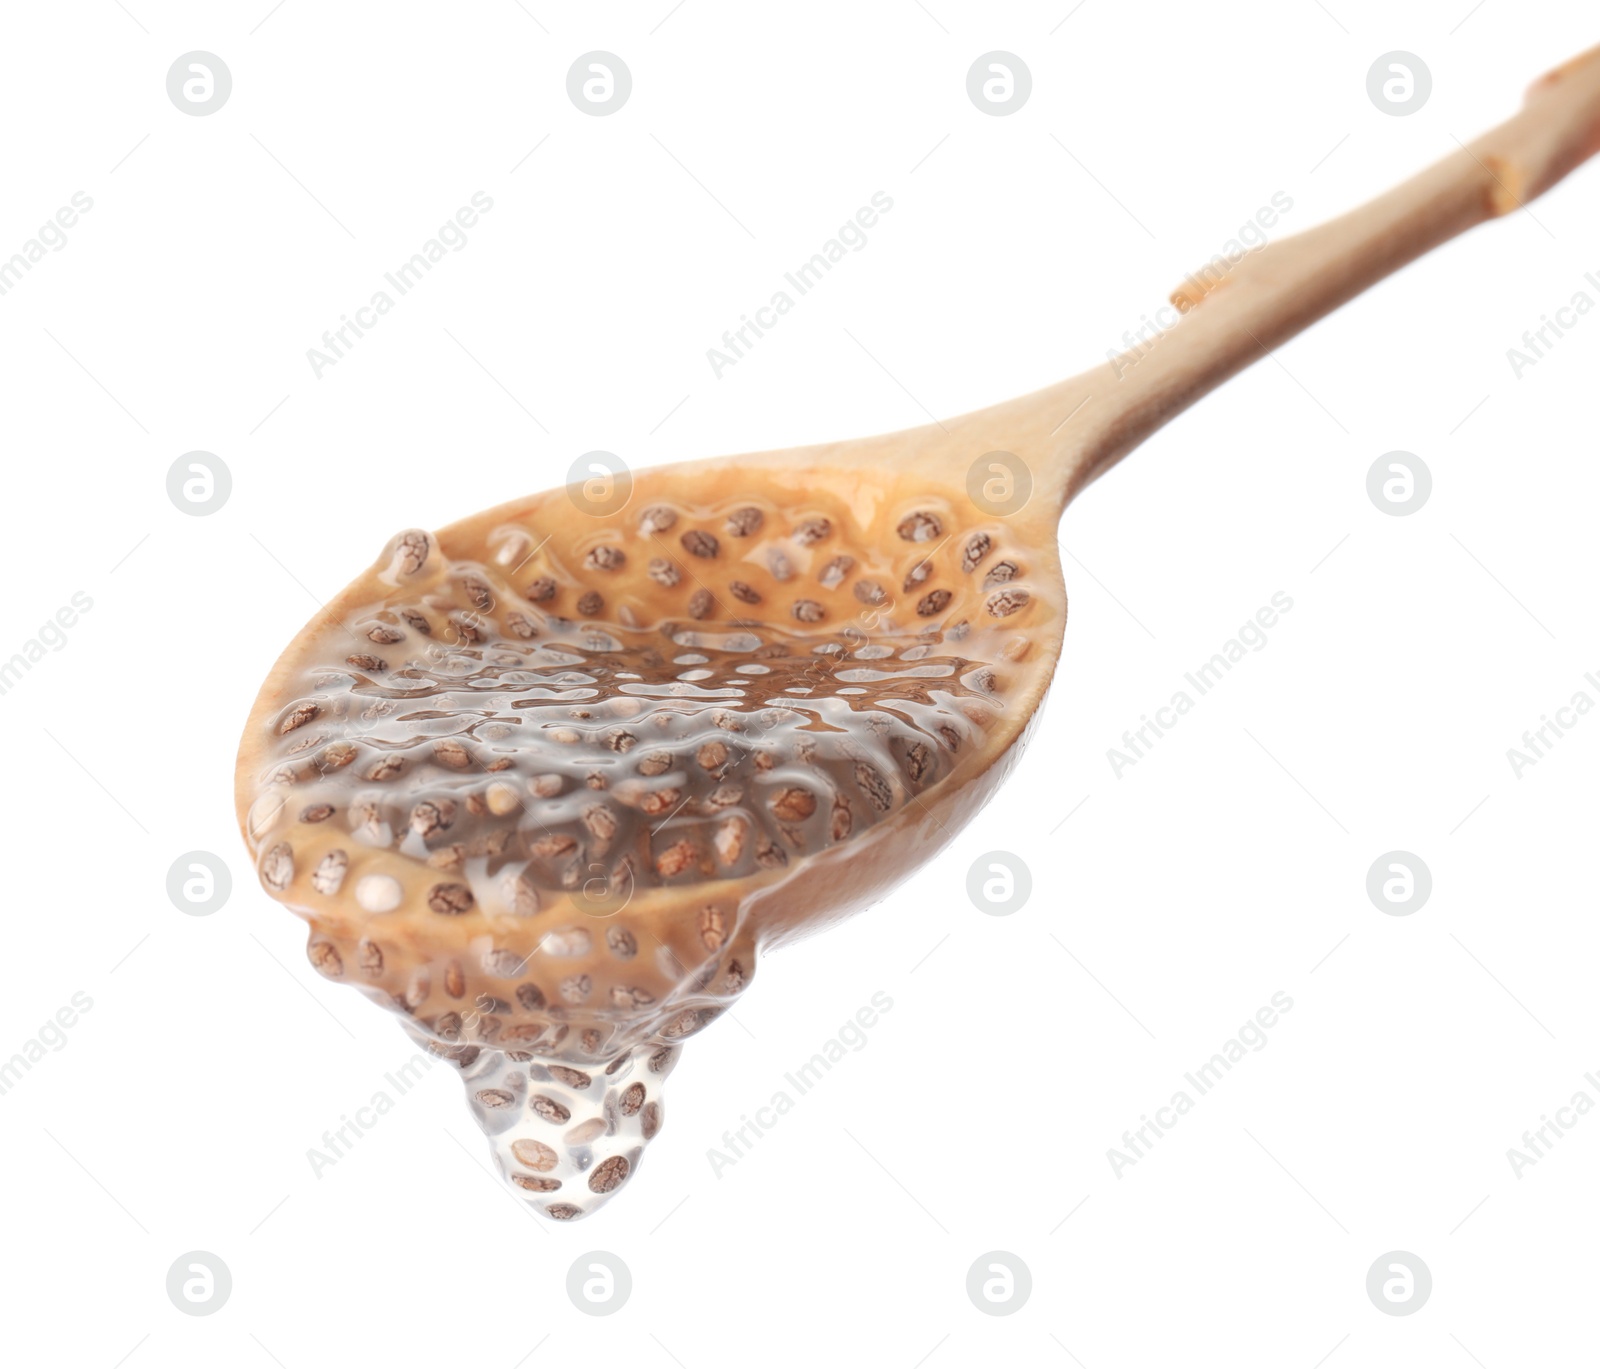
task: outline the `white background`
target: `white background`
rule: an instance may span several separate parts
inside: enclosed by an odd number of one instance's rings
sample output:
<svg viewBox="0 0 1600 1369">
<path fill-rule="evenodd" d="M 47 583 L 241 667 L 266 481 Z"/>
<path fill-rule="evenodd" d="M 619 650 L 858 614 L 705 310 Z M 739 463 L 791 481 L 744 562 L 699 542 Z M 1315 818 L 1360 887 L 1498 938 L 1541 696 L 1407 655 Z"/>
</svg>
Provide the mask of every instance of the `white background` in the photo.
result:
<svg viewBox="0 0 1600 1369">
<path fill-rule="evenodd" d="M 1586 1119 L 1518 1179 L 1505 1152 L 1600 1070 L 1591 846 L 1595 715 L 1517 779 L 1505 751 L 1600 669 L 1593 610 L 1595 317 L 1517 380 L 1505 352 L 1600 270 L 1600 168 L 1407 269 L 1209 398 L 1082 496 L 1062 524 L 1073 619 L 1044 723 L 1008 786 L 941 859 L 853 924 L 768 960 L 738 1016 L 690 1046 L 668 1092 L 668 1125 L 627 1193 L 579 1227 L 543 1227 L 497 1184 L 454 1079 L 440 1068 L 318 1179 L 305 1153 L 412 1053 L 393 1022 L 304 963 L 304 928 L 259 891 L 233 825 L 232 754 L 259 679 L 313 609 L 368 563 L 387 537 L 562 482 L 575 455 L 603 447 L 637 465 L 863 434 L 966 411 L 1093 365 L 1278 190 L 1295 201 L 1277 232 L 1313 225 L 1434 160 L 1513 111 L 1527 82 L 1596 38 L 1580 4 L 1261 0 L 1237 5 L 905 2 L 354 5 L 85 2 L 6 7 L 0 89 L 6 146 L 0 257 L 17 250 L 78 190 L 95 206 L 0 303 L 9 588 L 0 607 L 1 657 L 82 590 L 94 608 L 0 703 L 6 737 L 3 1058 L 80 991 L 94 1007 L 0 1102 L 6 1180 L 0 1343 L 8 1362 L 85 1365 L 586 1364 L 1034 1364 L 1515 1365 L 1590 1353 L 1598 1120 Z M 704 353 L 879 189 L 895 200 L 870 239 L 720 380 Z M 1280 589 L 1295 605 L 1256 653 L 1120 779 L 1105 751 Z M 719 1178 L 705 1153 L 880 989 L 895 1002 L 862 1049 Z M 304 354 L 480 189 L 495 200 L 469 239 L 319 380 Z M 1279 990 L 1295 1001 L 1268 1041 L 1120 1178 L 1105 1153 Z M 1032 901 L 1009 919 L 981 916 L 962 893 L 969 864 L 1002 848 L 1032 868 Z M 593 1248 L 623 1257 L 635 1290 L 617 1316 L 582 1317 L 564 1292 L 568 1265 Z M 227 1261 L 235 1287 L 216 1316 L 182 1317 L 163 1290 L 169 1264 L 197 1248 Z M 1393 448 L 1422 455 L 1435 488 L 1420 514 L 1389 518 L 1365 494 L 1366 469 Z M 235 889 L 219 914 L 185 917 L 165 896 L 168 865 L 195 848 L 227 861 Z M 1371 1262 L 1398 1248 L 1432 1268 L 1433 1297 L 1414 1317 L 1380 1315 L 1363 1289 Z M 964 1295 L 967 1267 L 993 1249 L 1028 1263 L 1033 1298 L 1011 1318 L 983 1317 Z M 635 89 L 615 116 L 587 117 L 566 96 L 567 67 L 594 48 L 623 56 Z M 1029 104 L 995 119 L 968 101 L 966 69 L 992 48 L 1019 53 L 1034 75 Z M 1366 70 L 1394 48 L 1419 53 L 1434 74 L 1427 107 L 1394 119 L 1368 101 Z M 180 114 L 164 90 L 172 60 L 200 48 L 228 62 L 233 96 L 209 118 Z M 228 463 L 233 496 L 209 518 L 177 512 L 163 483 L 175 457 L 200 448 Z M 1413 850 L 1435 880 L 1422 912 L 1386 917 L 1364 892 L 1376 856 Z"/>
</svg>

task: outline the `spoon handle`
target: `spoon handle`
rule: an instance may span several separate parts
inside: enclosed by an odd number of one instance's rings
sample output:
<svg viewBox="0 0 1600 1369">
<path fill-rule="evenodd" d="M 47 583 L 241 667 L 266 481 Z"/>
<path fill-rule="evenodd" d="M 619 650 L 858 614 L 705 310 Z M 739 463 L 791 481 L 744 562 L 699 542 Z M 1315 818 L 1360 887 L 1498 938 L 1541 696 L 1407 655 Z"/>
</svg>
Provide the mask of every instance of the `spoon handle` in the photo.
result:
<svg viewBox="0 0 1600 1369">
<path fill-rule="evenodd" d="M 1194 276 L 1170 297 L 1182 319 L 1156 340 L 1048 391 L 1051 411 L 1058 414 L 1082 401 L 1082 419 L 1064 427 L 1057 471 L 1062 505 L 1157 429 L 1223 382 L 1373 284 L 1452 237 L 1485 221 L 1523 207 L 1600 149 L 1600 51 L 1598 46 L 1545 75 L 1530 87 L 1520 113 L 1406 182 L 1349 213 L 1247 255 L 1217 281 Z"/>
</svg>

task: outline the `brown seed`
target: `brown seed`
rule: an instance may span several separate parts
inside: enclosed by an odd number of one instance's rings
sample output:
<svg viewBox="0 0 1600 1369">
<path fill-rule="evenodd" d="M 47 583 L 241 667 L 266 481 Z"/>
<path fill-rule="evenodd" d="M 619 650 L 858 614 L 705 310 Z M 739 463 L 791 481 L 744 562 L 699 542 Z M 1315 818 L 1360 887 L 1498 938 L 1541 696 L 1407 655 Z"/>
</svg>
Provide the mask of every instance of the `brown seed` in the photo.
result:
<svg viewBox="0 0 1600 1369">
<path fill-rule="evenodd" d="M 476 576 L 468 576 L 461 580 L 462 589 L 471 604 L 482 612 L 490 611 L 494 604 L 494 597 L 491 589 L 487 582 Z"/>
<path fill-rule="evenodd" d="M 518 985 L 515 994 L 518 1006 L 527 1012 L 533 1012 L 545 1007 L 545 998 L 541 990 L 534 984 L 526 982 Z"/>
<path fill-rule="evenodd" d="M 600 1163 L 591 1173 L 588 1180 L 588 1187 L 597 1194 L 611 1193 L 628 1178 L 630 1166 L 625 1156 L 616 1155 L 608 1158 Z"/>
<path fill-rule="evenodd" d="M 930 578 L 933 570 L 932 563 L 926 559 L 915 564 L 908 573 L 903 583 L 903 592 L 909 593 Z"/>
<path fill-rule="evenodd" d="M 988 597 L 985 606 L 990 615 L 997 617 L 1005 617 L 1015 613 L 1027 605 L 1030 600 L 1029 592 L 1020 588 L 998 591 Z"/>
<path fill-rule="evenodd" d="M 818 576 L 819 583 L 826 589 L 834 589 L 844 582 L 856 565 L 855 558 L 848 555 L 838 555 L 829 560 L 820 570 Z"/>
<path fill-rule="evenodd" d="M 645 1086 L 639 1082 L 634 1082 L 623 1093 L 620 1100 L 620 1110 L 623 1116 L 635 1116 L 644 1104 L 646 1093 Z"/>
<path fill-rule="evenodd" d="M 388 669 L 388 664 L 383 658 L 361 653 L 347 655 L 346 662 L 357 669 L 373 673 L 382 673 Z"/>
<path fill-rule="evenodd" d="M 350 857 L 340 851 L 330 851 L 317 862 L 317 868 L 310 873 L 310 884 L 318 893 L 330 897 L 339 892 L 339 886 L 344 883 L 344 875 L 350 863 Z"/>
<path fill-rule="evenodd" d="M 719 950 L 726 940 L 726 924 L 722 911 L 714 905 L 707 905 L 701 911 L 699 919 L 699 930 L 702 943 L 712 952 Z"/>
<path fill-rule="evenodd" d="M 728 516 L 725 526 L 731 536 L 742 538 L 752 535 L 760 529 L 764 522 L 764 512 L 755 506 L 745 506 L 735 510 Z"/>
<path fill-rule="evenodd" d="M 754 605 L 762 602 L 762 597 L 759 592 L 747 583 L 739 580 L 730 581 L 728 588 L 733 597 L 746 604 Z"/>
<path fill-rule="evenodd" d="M 786 866 L 788 862 L 787 853 L 768 838 L 764 837 L 759 841 L 756 857 L 757 864 L 763 868 L 776 868 Z"/>
<path fill-rule="evenodd" d="M 562 834 L 553 834 L 535 839 L 530 845 L 530 851 L 536 858 L 548 860 L 569 854 L 576 850 L 577 844 L 575 838 Z"/>
<path fill-rule="evenodd" d="M 914 782 L 920 782 L 933 770 L 934 754 L 929 746 L 922 742 L 915 742 L 907 749 L 905 762 L 907 773 Z"/>
<path fill-rule="evenodd" d="M 313 941 L 308 945 L 307 952 L 309 961 L 320 973 L 329 978 L 340 978 L 343 973 L 343 961 L 337 949 L 330 941 Z"/>
<path fill-rule="evenodd" d="M 689 601 L 688 606 L 689 615 L 693 618 L 699 620 L 705 619 L 710 613 L 713 606 L 713 598 L 709 591 L 702 588 L 694 592 Z"/>
<path fill-rule="evenodd" d="M 570 1110 L 554 1099 L 542 1094 L 535 1094 L 530 1099 L 530 1106 L 535 1113 L 545 1121 L 555 1124 L 563 1124 L 570 1120 L 571 1114 Z"/>
<path fill-rule="evenodd" d="M 394 644 L 404 640 L 404 634 L 390 627 L 379 625 L 369 629 L 367 633 L 369 640 L 382 645 Z"/>
<path fill-rule="evenodd" d="M 421 570 L 427 559 L 432 541 L 426 533 L 416 530 L 411 530 L 400 535 L 395 554 L 395 560 L 400 571 L 407 575 L 414 575 Z"/>
<path fill-rule="evenodd" d="M 992 548 L 992 540 L 988 534 L 983 532 L 976 532 L 967 541 L 962 551 L 961 562 L 962 571 L 969 573 L 975 569 Z"/>
<path fill-rule="evenodd" d="M 377 978 L 382 972 L 384 961 L 382 951 L 377 943 L 369 939 L 363 939 L 359 945 L 359 964 L 362 971 L 372 978 Z"/>
<path fill-rule="evenodd" d="M 812 600 L 802 599 L 794 602 L 791 608 L 791 613 L 796 620 L 803 623 L 813 624 L 821 621 L 826 614 L 821 604 Z"/>
<path fill-rule="evenodd" d="M 668 772 L 673 767 L 673 759 L 670 753 L 663 751 L 652 751 L 642 756 L 636 768 L 640 774 L 650 777 L 654 777 Z"/>
<path fill-rule="evenodd" d="M 614 812 L 602 803 L 584 809 L 582 816 L 584 824 L 597 840 L 607 842 L 615 836 L 618 829 L 618 820 Z"/>
<path fill-rule="evenodd" d="M 419 613 L 407 610 L 401 610 L 401 616 L 407 624 L 422 635 L 431 635 L 431 626 L 426 617 Z"/>
<path fill-rule="evenodd" d="M 919 511 L 906 516 L 897 526 L 896 532 L 904 540 L 915 542 L 923 542 L 931 540 L 939 536 L 942 530 L 942 524 L 936 515 L 926 511 Z"/>
<path fill-rule="evenodd" d="M 800 546 L 812 546 L 828 537 L 832 530 L 830 520 L 824 517 L 815 517 L 803 521 L 794 529 L 793 538 Z"/>
<path fill-rule="evenodd" d="M 592 1082 L 592 1077 L 586 1072 L 559 1065 L 554 1065 L 549 1067 L 551 1075 L 559 1082 L 569 1087 L 580 1091 L 588 1088 Z"/>
<path fill-rule="evenodd" d="M 281 722 L 278 729 L 280 735 L 284 735 L 300 727 L 317 716 L 321 711 L 320 705 L 313 703 L 304 703 L 297 706 L 288 713 Z"/>
<path fill-rule="evenodd" d="M 618 959 L 629 960 L 637 954 L 637 941 L 633 934 L 625 928 L 618 926 L 612 926 L 607 929 L 605 938 L 608 948 Z"/>
<path fill-rule="evenodd" d="M 417 1009 L 427 998 L 431 990 L 431 980 L 425 969 L 419 969 L 413 973 L 405 991 L 404 1002 L 408 1009 Z"/>
<path fill-rule="evenodd" d="M 514 1094 L 507 1090 L 494 1088 L 478 1090 L 474 1095 L 475 1099 L 484 1107 L 497 1110 L 513 1106 L 516 1100 Z"/>
<path fill-rule="evenodd" d="M 881 604 L 886 598 L 885 590 L 878 583 L 868 580 L 858 580 L 853 587 L 853 593 L 859 601 L 870 606 Z"/>
<path fill-rule="evenodd" d="M 767 562 L 769 570 L 775 579 L 781 582 L 789 580 L 794 572 L 792 564 L 787 556 L 780 550 L 775 548 L 768 552 Z"/>
<path fill-rule="evenodd" d="M 455 740 L 447 739 L 435 743 L 433 750 L 433 757 L 439 763 L 451 769 L 461 771 L 469 769 L 473 763 L 471 754 L 461 742 Z"/>
<path fill-rule="evenodd" d="M 607 733 L 605 738 L 607 746 L 614 752 L 626 753 L 639 741 L 635 734 L 623 728 L 616 728 Z"/>
<path fill-rule="evenodd" d="M 462 1019 L 459 1013 L 451 1011 L 443 1014 L 435 1021 L 433 1029 L 436 1035 L 441 1039 L 447 1042 L 453 1042 L 459 1040 L 462 1029 Z"/>
<path fill-rule="evenodd" d="M 924 595 L 917 605 L 917 612 L 919 616 L 927 617 L 938 613 L 945 609 L 951 601 L 952 595 L 951 591 L 942 588 L 933 590 Z"/>
<path fill-rule="evenodd" d="M 690 840 L 684 839 L 674 843 L 657 855 L 655 864 L 658 872 L 663 878 L 673 878 L 699 865 L 701 854 L 697 846 Z"/>
<path fill-rule="evenodd" d="M 698 530 L 689 530 L 680 537 L 680 544 L 692 555 L 702 558 L 713 558 L 718 554 L 719 546 L 718 539 L 712 534 Z"/>
<path fill-rule="evenodd" d="M 730 959 L 723 977 L 723 990 L 726 994 L 733 995 L 741 993 L 748 983 L 748 977 L 741 961 L 734 959 Z"/>
<path fill-rule="evenodd" d="M 645 1106 L 641 1120 L 641 1134 L 646 1141 L 653 1139 L 660 1129 L 662 1118 L 661 1106 L 659 1101 L 652 1101 Z"/>
<path fill-rule="evenodd" d="M 511 1178 L 513 1183 L 520 1188 L 528 1191 L 546 1193 L 559 1190 L 562 1185 L 560 1180 L 513 1174 Z"/>
<path fill-rule="evenodd" d="M 553 600 L 558 590 L 557 582 L 551 577 L 547 576 L 541 576 L 532 581 L 525 590 L 525 595 L 532 603 L 543 603 Z"/>
<path fill-rule="evenodd" d="M 847 801 L 840 796 L 835 798 L 830 817 L 830 834 L 833 841 L 841 841 L 850 835 L 853 824 L 853 816 Z"/>
<path fill-rule="evenodd" d="M 379 782 L 392 778 L 403 770 L 405 762 L 403 757 L 391 755 L 378 760 L 368 771 L 365 777 L 370 781 Z"/>
<path fill-rule="evenodd" d="M 678 515 L 676 511 L 666 506 L 657 505 L 648 507 L 641 512 L 639 522 L 639 533 L 646 536 L 667 531 L 676 523 Z"/>
<path fill-rule="evenodd" d="M 317 765 L 320 771 L 326 774 L 343 768 L 353 762 L 357 754 L 356 748 L 348 742 L 336 742 L 325 748 L 318 758 Z"/>
<path fill-rule="evenodd" d="M 639 804 L 642 811 L 648 815 L 655 816 L 675 809 L 681 801 L 681 793 L 677 788 L 670 787 L 652 791 L 644 795 Z"/>
<path fill-rule="evenodd" d="M 618 569 L 626 562 L 625 554 L 618 548 L 607 545 L 600 545 L 591 549 L 585 557 L 584 564 L 588 569 L 611 572 Z"/>
<path fill-rule="evenodd" d="M 486 972 L 496 977 L 505 978 L 513 978 L 522 973 L 527 959 L 508 949 L 501 948 L 488 950 L 482 957 Z"/>
<path fill-rule="evenodd" d="M 556 1220 L 564 1221 L 576 1219 L 582 1215 L 582 1209 L 570 1203 L 555 1203 L 547 1206 L 545 1210 L 550 1217 Z"/>
<path fill-rule="evenodd" d="M 816 797 L 809 791 L 796 785 L 779 789 L 770 800 L 770 805 L 775 815 L 781 820 L 791 822 L 801 821 L 812 816 L 816 809 Z"/>
<path fill-rule="evenodd" d="M 307 823 L 319 823 L 328 819 L 335 811 L 332 805 L 324 803 L 307 806 L 300 812 L 300 821 Z"/>
<path fill-rule="evenodd" d="M 475 901 L 472 892 L 466 885 L 457 883 L 441 883 L 433 886 L 429 892 L 427 902 L 431 910 L 440 915 L 455 916 L 463 915 L 472 908 Z"/>
<path fill-rule="evenodd" d="M 696 759 L 701 768 L 710 772 L 716 772 L 727 763 L 729 753 L 726 744 L 717 739 L 702 745 L 697 751 Z"/>
<path fill-rule="evenodd" d="M 560 982 L 558 990 L 563 1000 L 571 1004 L 580 1004 L 588 998 L 592 990 L 592 982 L 589 976 L 580 974 L 567 977 Z"/>
<path fill-rule="evenodd" d="M 1019 573 L 1019 567 L 1013 562 L 1007 560 L 996 563 L 987 573 L 983 582 L 984 589 L 991 588 L 996 585 L 1008 582 L 1016 578 Z"/>
<path fill-rule="evenodd" d="M 547 1172 L 555 1168 L 559 1160 L 558 1153 L 548 1145 L 533 1139 L 519 1138 L 511 1143 L 511 1151 L 517 1162 L 537 1172 Z"/>
<path fill-rule="evenodd" d="M 465 990 L 464 978 L 462 968 L 458 962 L 452 961 L 446 967 L 444 978 L 444 984 L 447 995 L 452 998 L 459 999 L 463 997 Z"/>
<path fill-rule="evenodd" d="M 288 842 L 279 842 L 268 851 L 261 862 L 260 876 L 266 887 L 275 892 L 284 892 L 293 880 L 295 872 L 293 850 Z"/>
<path fill-rule="evenodd" d="M 857 784 L 867 796 L 873 807 L 881 812 L 888 810 L 892 804 L 893 794 L 891 787 L 883 775 L 872 766 L 857 762 L 854 768 L 854 773 Z"/>
<path fill-rule="evenodd" d="M 425 800 L 414 807 L 410 815 L 410 826 L 417 835 L 425 839 L 452 825 L 456 814 L 456 805 L 452 800 L 442 799 L 436 802 Z"/>
<path fill-rule="evenodd" d="M 648 1062 L 650 1072 L 660 1074 L 668 1071 L 676 1061 L 678 1053 L 678 1047 L 666 1046 L 655 1051 L 651 1056 Z"/>
<path fill-rule="evenodd" d="M 519 612 L 513 612 L 507 616 L 507 625 L 515 636 L 525 640 L 535 639 L 538 635 L 538 630 L 534 623 L 523 614 Z"/>
<path fill-rule="evenodd" d="M 597 591 L 587 591 L 577 600 L 576 610 L 581 616 L 594 617 L 601 612 L 604 602 L 602 597 Z"/>
<path fill-rule="evenodd" d="M 743 796 L 743 790 L 741 786 L 735 785 L 721 785 L 705 799 L 705 806 L 711 810 L 730 806 L 739 802 Z"/>
<path fill-rule="evenodd" d="M 622 1009 L 628 1009 L 647 1006 L 655 1002 L 654 996 L 640 988 L 627 986 L 614 986 L 611 991 L 611 999 L 613 1006 Z"/>
</svg>

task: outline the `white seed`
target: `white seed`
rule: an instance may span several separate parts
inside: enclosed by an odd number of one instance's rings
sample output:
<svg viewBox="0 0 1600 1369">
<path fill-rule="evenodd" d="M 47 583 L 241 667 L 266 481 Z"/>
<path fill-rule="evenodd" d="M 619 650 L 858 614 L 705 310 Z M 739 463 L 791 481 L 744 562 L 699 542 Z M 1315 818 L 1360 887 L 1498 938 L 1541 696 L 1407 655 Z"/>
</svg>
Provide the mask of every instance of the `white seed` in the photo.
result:
<svg viewBox="0 0 1600 1369">
<path fill-rule="evenodd" d="M 497 781 L 487 786 L 486 797 L 490 812 L 497 816 L 504 816 L 521 807 L 521 799 L 513 786 L 503 781 Z"/>
<path fill-rule="evenodd" d="M 356 885 L 356 902 L 367 912 L 380 913 L 392 911 L 400 905 L 404 891 L 398 880 L 389 875 L 368 875 L 361 878 Z"/>
<path fill-rule="evenodd" d="M 549 955 L 566 958 L 587 955 L 592 948 L 592 937 L 588 931 L 580 928 L 564 928 L 552 932 L 544 938 L 541 947 Z"/>
</svg>

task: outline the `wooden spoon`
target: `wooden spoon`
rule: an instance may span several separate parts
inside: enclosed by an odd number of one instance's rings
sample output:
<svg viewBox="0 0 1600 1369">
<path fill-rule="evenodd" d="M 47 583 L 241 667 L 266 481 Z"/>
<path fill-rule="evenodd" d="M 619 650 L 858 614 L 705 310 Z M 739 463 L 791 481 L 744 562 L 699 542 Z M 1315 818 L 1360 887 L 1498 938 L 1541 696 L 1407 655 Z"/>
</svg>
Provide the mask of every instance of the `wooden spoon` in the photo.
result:
<svg viewBox="0 0 1600 1369">
<path fill-rule="evenodd" d="M 399 1013 L 420 1043 L 458 1064 L 503 1173 L 548 1216 L 582 1217 L 628 1180 L 661 1122 L 660 1086 L 683 1038 L 705 1027 L 750 984 L 759 951 L 863 908 L 936 853 L 990 797 L 1019 753 L 1058 659 L 1067 609 L 1055 527 L 1068 501 L 1144 438 L 1220 383 L 1390 272 L 1473 225 L 1523 206 L 1600 147 L 1600 48 L 1536 82 L 1518 116 L 1396 189 L 1346 216 L 1258 251 L 1171 297 L 1183 318 L 1143 357 L 1127 356 L 1045 390 L 930 427 L 837 444 L 606 475 L 471 516 L 437 533 L 404 532 L 290 644 L 263 687 L 245 729 L 236 777 L 239 816 L 265 888 L 309 922 L 312 964 Z"/>
</svg>

